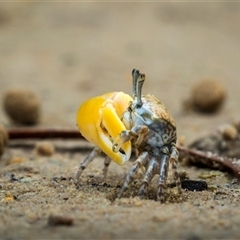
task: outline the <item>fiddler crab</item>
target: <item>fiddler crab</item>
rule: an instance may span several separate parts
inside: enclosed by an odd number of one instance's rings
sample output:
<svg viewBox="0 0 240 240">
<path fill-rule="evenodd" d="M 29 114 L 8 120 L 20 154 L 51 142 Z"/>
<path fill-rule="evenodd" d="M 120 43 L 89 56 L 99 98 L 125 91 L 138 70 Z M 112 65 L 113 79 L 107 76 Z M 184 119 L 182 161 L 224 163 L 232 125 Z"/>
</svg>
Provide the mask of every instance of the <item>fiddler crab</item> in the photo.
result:
<svg viewBox="0 0 240 240">
<path fill-rule="evenodd" d="M 134 68 L 132 72 L 133 95 L 132 97 L 122 92 L 112 92 L 85 101 L 80 107 L 77 114 L 77 125 L 81 134 L 90 142 L 97 145 L 81 164 L 76 175 L 77 181 L 84 170 L 92 160 L 98 156 L 103 151 L 106 155 L 103 171 L 105 179 L 107 174 L 109 164 L 112 160 L 121 165 L 122 165 L 131 158 L 132 148 L 136 151 L 137 158 L 126 177 L 126 178 L 118 197 L 122 197 L 124 192 L 129 186 L 133 180 L 135 175 L 140 168 L 144 167 L 145 172 L 139 192 L 139 196 L 145 196 L 147 188 L 155 174 L 159 174 L 157 194 L 157 199 L 161 202 L 165 202 L 164 191 L 167 187 L 167 180 L 169 163 L 171 163 L 174 178 L 179 194 L 181 191 L 181 186 L 178 171 L 178 151 L 176 147 L 176 126 L 174 120 L 169 113 L 165 106 L 156 98 L 152 95 L 142 95 L 142 88 L 146 76 Z"/>
</svg>

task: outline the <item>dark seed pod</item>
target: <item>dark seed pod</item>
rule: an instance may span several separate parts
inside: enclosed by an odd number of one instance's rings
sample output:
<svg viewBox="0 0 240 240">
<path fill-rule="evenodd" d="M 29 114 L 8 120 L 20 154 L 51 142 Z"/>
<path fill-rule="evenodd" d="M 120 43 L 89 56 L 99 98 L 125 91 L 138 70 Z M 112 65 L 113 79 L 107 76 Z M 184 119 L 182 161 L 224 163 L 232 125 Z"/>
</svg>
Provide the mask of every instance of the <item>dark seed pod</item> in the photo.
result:
<svg viewBox="0 0 240 240">
<path fill-rule="evenodd" d="M 190 191 L 203 191 L 208 189 L 208 185 L 207 185 L 206 181 L 200 180 L 190 180 L 186 179 L 181 181 L 181 185 L 183 189 L 186 189 Z"/>
</svg>

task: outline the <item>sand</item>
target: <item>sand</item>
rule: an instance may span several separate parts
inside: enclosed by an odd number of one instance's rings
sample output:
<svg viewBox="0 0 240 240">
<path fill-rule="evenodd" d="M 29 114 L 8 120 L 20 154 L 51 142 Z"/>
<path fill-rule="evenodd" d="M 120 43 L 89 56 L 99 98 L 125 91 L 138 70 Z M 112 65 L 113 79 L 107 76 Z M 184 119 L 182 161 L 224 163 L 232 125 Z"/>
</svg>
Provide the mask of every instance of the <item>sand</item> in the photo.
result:
<svg viewBox="0 0 240 240">
<path fill-rule="evenodd" d="M 136 67 L 146 74 L 146 82 L 144 86 L 144 94 L 151 93 L 161 100 L 169 110 L 176 121 L 179 140 L 185 139 L 186 146 L 197 139 L 217 130 L 222 125 L 240 119 L 239 108 L 239 67 L 240 7 L 239 3 L 176 3 L 147 3 L 67 2 L 63 3 L 21 2 L 17 3 L 0 3 L 0 93 L 2 97 L 7 90 L 16 87 L 29 88 L 37 93 L 42 102 L 42 117 L 37 127 L 76 127 L 76 113 L 79 106 L 85 99 L 108 92 L 121 91 L 131 94 L 131 70 Z M 157 178 L 154 178 L 145 200 L 138 198 L 137 193 L 141 179 L 141 172 L 123 199 L 115 199 L 124 179 L 133 162 L 121 166 L 111 163 L 107 179 L 103 179 L 102 171 L 104 158 L 99 156 L 84 172 L 80 184 L 76 185 L 73 180 L 79 165 L 90 152 L 93 146 L 83 141 L 59 140 L 50 142 L 56 147 L 52 154 L 43 156 L 34 148 L 42 141 L 22 141 L 21 144 L 31 144 L 30 148 L 16 148 L 11 141 L 0 161 L 0 239 L 195 239 L 240 239 L 240 192 L 239 183 L 234 175 L 228 172 L 186 165 L 181 162 L 180 168 L 188 174 L 190 179 L 201 180 L 204 175 L 210 189 L 200 192 L 185 191 L 179 196 L 174 189 L 168 189 L 166 204 L 161 204 L 155 200 L 156 184 Z M 213 114 L 205 114 L 184 110 L 183 102 L 190 96 L 191 88 L 196 82 L 207 78 L 218 80 L 226 89 L 227 96 L 222 108 Z M 16 126 L 8 118 L 2 108 L 0 112 L 0 122 L 7 127 Z M 78 151 L 73 151 L 74 147 L 78 147 Z"/>
</svg>

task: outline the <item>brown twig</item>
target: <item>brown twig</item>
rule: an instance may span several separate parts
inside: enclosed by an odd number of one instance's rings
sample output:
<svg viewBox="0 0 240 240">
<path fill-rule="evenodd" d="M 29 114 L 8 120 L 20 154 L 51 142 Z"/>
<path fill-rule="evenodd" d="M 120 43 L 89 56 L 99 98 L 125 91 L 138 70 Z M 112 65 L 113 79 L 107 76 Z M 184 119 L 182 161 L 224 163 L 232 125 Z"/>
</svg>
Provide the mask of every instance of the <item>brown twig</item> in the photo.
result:
<svg viewBox="0 0 240 240">
<path fill-rule="evenodd" d="M 205 152 L 188 148 L 182 146 L 178 146 L 178 149 L 181 153 L 189 155 L 189 156 L 194 158 L 201 159 L 201 163 L 205 162 L 206 164 L 204 165 L 208 166 L 207 162 L 213 163 L 212 164 L 212 165 L 217 164 L 225 168 L 230 170 L 239 177 L 240 177 L 240 159 L 233 158 L 229 158 L 225 156 L 219 156 L 211 152 Z"/>
<path fill-rule="evenodd" d="M 20 148 L 31 149 L 35 147 L 35 143 L 31 141 L 32 142 L 26 141 L 13 141 L 16 140 L 24 140 L 22 139 L 29 140 L 58 139 L 62 139 L 85 140 L 85 139 L 80 133 L 77 129 L 73 129 L 53 128 L 35 128 L 31 127 L 33 128 L 11 128 L 7 129 L 8 135 L 10 140 L 9 147 L 14 148 Z M 56 151 L 61 152 L 66 152 L 70 151 L 73 152 L 86 151 L 90 151 L 91 147 L 83 145 L 71 146 L 71 148 L 67 146 L 60 145 L 58 146 L 59 145 L 55 146 Z"/>
<path fill-rule="evenodd" d="M 9 137 L 10 140 L 17 139 L 55 139 L 59 138 L 64 139 L 84 139 L 82 135 L 80 134 L 78 130 L 73 129 L 51 128 L 10 128 L 12 129 L 7 129 Z"/>
<path fill-rule="evenodd" d="M 13 128 L 8 130 L 9 140 L 20 139 L 58 139 L 56 138 L 65 139 L 84 139 L 84 137 L 80 134 L 78 130 L 73 129 L 51 128 Z M 191 158 L 200 159 L 202 160 L 200 161 L 206 163 L 205 165 L 210 165 L 206 162 L 210 162 L 212 165 L 216 164 L 232 171 L 240 178 L 240 159 L 230 158 L 226 157 L 222 157 L 212 153 L 213 152 L 205 152 L 188 148 L 182 146 L 178 146 L 179 152 L 187 155 L 191 157 Z"/>
</svg>

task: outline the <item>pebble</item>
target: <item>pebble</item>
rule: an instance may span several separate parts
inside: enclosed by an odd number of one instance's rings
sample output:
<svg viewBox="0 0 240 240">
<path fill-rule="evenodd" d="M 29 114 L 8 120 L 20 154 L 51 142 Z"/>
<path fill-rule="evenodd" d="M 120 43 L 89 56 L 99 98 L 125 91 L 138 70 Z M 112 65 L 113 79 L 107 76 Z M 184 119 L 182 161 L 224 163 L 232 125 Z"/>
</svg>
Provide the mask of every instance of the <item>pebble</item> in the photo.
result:
<svg viewBox="0 0 240 240">
<path fill-rule="evenodd" d="M 36 144 L 35 151 L 36 151 L 38 155 L 45 156 L 51 156 L 53 155 L 55 151 L 55 147 L 54 146 L 51 142 L 45 141 L 41 142 L 39 142 Z"/>
<path fill-rule="evenodd" d="M 11 157 L 7 162 L 6 165 L 19 164 L 20 164 L 26 161 L 26 159 L 22 157 L 14 156 L 15 157 Z"/>
<path fill-rule="evenodd" d="M 14 201 L 16 198 L 12 193 L 8 192 L 6 192 L 4 198 L 1 200 L 5 202 Z"/>
<path fill-rule="evenodd" d="M 224 139 L 227 140 L 235 140 L 238 136 L 238 130 L 235 126 L 231 124 L 226 124 L 228 125 L 225 125 L 220 128 L 220 132 L 221 132 Z"/>
<path fill-rule="evenodd" d="M 9 90 L 4 94 L 3 101 L 3 107 L 6 113 L 11 120 L 16 123 L 24 125 L 33 125 L 38 123 L 40 119 L 41 111 L 41 103 L 35 92 L 31 91 L 32 90 L 14 88 Z"/>
<path fill-rule="evenodd" d="M 205 79 L 195 84 L 192 89 L 191 94 L 191 100 L 194 110 L 207 113 L 211 113 L 216 111 L 221 107 L 223 103 L 226 98 L 226 91 L 225 87 L 216 80 L 212 79 Z"/>
</svg>

